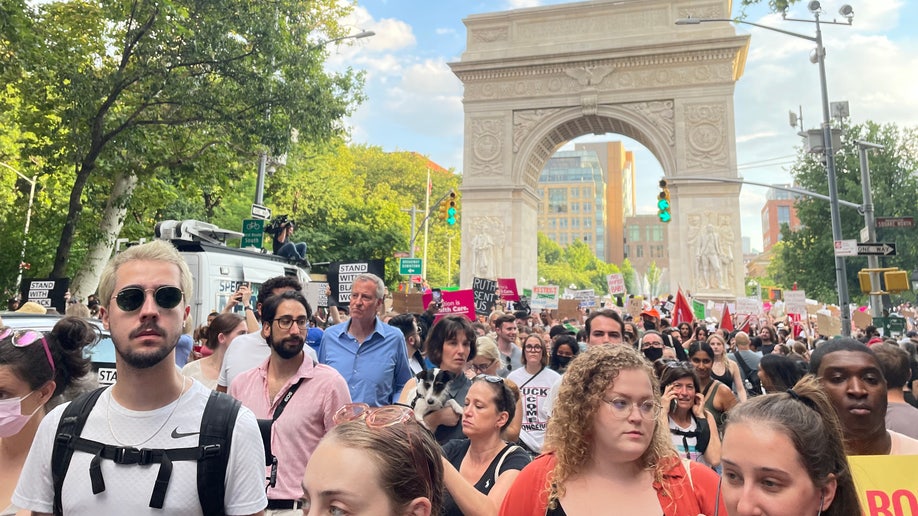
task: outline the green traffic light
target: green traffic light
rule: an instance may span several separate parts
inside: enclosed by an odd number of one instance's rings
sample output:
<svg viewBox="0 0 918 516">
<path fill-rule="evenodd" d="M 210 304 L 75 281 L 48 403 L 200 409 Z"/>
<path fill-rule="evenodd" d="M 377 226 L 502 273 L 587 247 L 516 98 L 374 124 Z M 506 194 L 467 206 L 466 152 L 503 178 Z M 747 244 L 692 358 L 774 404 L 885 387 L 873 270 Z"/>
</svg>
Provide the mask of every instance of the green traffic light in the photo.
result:
<svg viewBox="0 0 918 516">
<path fill-rule="evenodd" d="M 658 213 L 658 217 L 661 222 L 667 223 L 671 221 L 671 215 L 669 211 L 662 211 Z"/>
<path fill-rule="evenodd" d="M 658 199 L 658 208 L 661 210 L 668 210 L 670 207 L 670 203 L 668 200 L 664 199 L 660 199 L 659 201 Z"/>
</svg>

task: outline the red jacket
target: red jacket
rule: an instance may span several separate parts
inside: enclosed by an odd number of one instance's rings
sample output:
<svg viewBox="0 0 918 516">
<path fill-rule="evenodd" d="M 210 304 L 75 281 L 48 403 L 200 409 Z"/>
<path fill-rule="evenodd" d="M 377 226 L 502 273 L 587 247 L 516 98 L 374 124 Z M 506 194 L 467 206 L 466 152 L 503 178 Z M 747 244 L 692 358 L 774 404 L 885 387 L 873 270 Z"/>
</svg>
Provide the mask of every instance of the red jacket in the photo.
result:
<svg viewBox="0 0 918 516">
<path fill-rule="evenodd" d="M 691 461 L 691 483 L 687 477 L 682 461 L 675 457 L 667 460 L 670 467 L 664 472 L 662 484 L 655 482 L 653 486 L 656 492 L 665 516 L 683 516 L 714 515 L 719 477 L 711 468 Z M 554 454 L 545 454 L 535 459 L 520 472 L 504 499 L 500 512 L 501 516 L 545 516 L 548 503 L 548 480 L 556 461 Z M 720 514 L 727 514 L 722 497 L 719 502 Z"/>
</svg>

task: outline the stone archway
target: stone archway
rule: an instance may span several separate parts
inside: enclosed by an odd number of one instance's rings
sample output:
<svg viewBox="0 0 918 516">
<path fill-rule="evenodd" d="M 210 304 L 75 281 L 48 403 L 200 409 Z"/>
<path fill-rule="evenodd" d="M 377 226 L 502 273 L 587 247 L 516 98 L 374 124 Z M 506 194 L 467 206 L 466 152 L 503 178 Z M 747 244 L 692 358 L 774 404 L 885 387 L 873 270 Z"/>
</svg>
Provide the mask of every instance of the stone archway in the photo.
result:
<svg viewBox="0 0 918 516">
<path fill-rule="evenodd" d="M 690 17 L 729 18 L 731 0 L 629 0 L 613 2 L 594 1 L 476 15 L 463 20 L 468 29 L 467 48 L 459 62 L 450 65 L 464 85 L 465 136 L 462 193 L 462 248 L 460 284 L 469 286 L 473 277 L 515 277 L 526 287 L 537 283 L 537 182 L 547 159 L 565 142 L 585 134 L 619 133 L 637 140 L 657 156 L 668 179 L 683 176 L 737 177 L 733 104 L 734 83 L 742 74 L 749 38 L 737 35 L 730 24 L 708 24 L 691 28 L 674 26 L 675 19 Z M 671 188 L 674 218 L 669 227 L 671 281 L 706 298 L 730 298 L 743 293 L 738 184 L 674 181 Z"/>
</svg>

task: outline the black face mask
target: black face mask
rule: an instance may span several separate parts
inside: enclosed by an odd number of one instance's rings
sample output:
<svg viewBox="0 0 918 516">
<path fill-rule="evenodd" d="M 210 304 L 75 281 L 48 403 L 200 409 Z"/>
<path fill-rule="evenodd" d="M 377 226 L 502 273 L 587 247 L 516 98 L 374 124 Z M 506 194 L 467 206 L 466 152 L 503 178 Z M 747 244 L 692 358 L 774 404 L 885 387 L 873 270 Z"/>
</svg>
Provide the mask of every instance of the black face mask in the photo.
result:
<svg viewBox="0 0 918 516">
<path fill-rule="evenodd" d="M 651 320 L 647 320 L 643 321 L 643 326 L 645 330 L 655 330 L 656 328 L 655 322 Z"/>
<path fill-rule="evenodd" d="M 563 368 L 568 366 L 573 357 L 563 356 L 557 356 L 556 359 L 559 366 L 559 367 Z"/>
<path fill-rule="evenodd" d="M 642 352 L 646 358 L 652 362 L 662 358 L 663 354 L 663 348 L 650 347 L 649 348 L 643 349 Z"/>
</svg>

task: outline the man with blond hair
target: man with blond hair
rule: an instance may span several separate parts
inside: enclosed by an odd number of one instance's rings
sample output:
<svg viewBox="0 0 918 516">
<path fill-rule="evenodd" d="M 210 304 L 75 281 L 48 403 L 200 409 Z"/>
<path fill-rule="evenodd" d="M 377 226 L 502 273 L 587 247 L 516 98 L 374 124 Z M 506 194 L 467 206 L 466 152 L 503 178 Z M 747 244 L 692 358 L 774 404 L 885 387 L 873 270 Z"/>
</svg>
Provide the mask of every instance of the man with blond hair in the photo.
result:
<svg viewBox="0 0 918 516">
<path fill-rule="evenodd" d="M 52 480 L 52 468 L 57 471 L 58 450 L 53 453 L 65 404 L 55 409 L 42 419 L 11 502 L 38 515 L 59 512 L 67 514 L 202 514 L 203 497 L 197 486 L 198 461 L 168 454 L 184 449 L 198 449 L 202 418 L 212 392 L 198 382 L 182 376 L 175 364 L 175 347 L 190 309 L 189 302 L 192 295 L 192 276 L 185 262 L 170 243 L 158 240 L 119 252 L 104 268 L 99 287 L 102 323 L 111 333 L 116 352 L 117 383 L 99 394 L 96 404 L 89 403 L 84 427 L 73 432 L 70 462 L 59 484 Z M 229 515 L 262 514 L 267 502 L 264 491 L 264 451 L 254 414 L 241 406 L 234 421 L 229 449 L 219 448 L 229 455 L 224 477 L 222 511 Z M 77 398 L 75 404 L 92 398 Z M 87 447 L 101 451 L 87 452 Z"/>
</svg>

